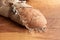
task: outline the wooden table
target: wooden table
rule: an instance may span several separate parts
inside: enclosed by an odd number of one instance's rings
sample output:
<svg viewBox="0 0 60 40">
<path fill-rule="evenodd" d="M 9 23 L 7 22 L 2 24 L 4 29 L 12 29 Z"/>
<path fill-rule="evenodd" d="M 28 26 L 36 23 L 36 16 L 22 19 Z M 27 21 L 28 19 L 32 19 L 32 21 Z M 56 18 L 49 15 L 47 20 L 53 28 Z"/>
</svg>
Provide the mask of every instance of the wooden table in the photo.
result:
<svg viewBox="0 0 60 40">
<path fill-rule="evenodd" d="M 38 9 L 41 9 L 41 12 L 46 16 L 48 23 L 47 25 L 48 27 L 46 32 L 36 33 L 32 33 L 32 34 L 28 32 L 28 30 L 24 28 L 20 25 L 12 21 L 7 18 L 5 18 L 1 16 L 0 17 L 0 40 L 60 40 L 60 6 L 58 5 L 53 5 L 55 6 L 49 5 L 51 6 L 43 5 L 46 6 Z M 44 9 L 42 9 L 42 8 L 43 8 Z"/>
</svg>

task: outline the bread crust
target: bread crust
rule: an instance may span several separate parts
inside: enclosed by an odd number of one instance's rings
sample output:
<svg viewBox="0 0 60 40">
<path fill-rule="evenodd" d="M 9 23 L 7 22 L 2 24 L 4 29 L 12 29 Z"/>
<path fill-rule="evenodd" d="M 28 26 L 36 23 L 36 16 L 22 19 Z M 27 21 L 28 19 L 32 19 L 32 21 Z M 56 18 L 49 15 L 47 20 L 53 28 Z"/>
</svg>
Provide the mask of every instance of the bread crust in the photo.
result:
<svg viewBox="0 0 60 40">
<path fill-rule="evenodd" d="M 30 32 L 32 29 L 36 31 L 39 31 L 40 30 L 44 31 L 45 28 L 46 28 L 47 21 L 46 18 L 44 16 L 39 10 L 35 9 L 31 6 L 25 3 L 21 3 L 19 2 L 19 3 L 15 3 L 15 4 L 14 3 L 11 6 L 9 6 L 10 4 L 7 6 L 7 4 L 5 6 L 3 5 L 2 8 L 0 8 L 0 15 L 10 18 L 12 20 L 20 24 L 25 26 Z M 4 11 L 4 14 L 2 10 L 6 10 L 6 11 Z M 4 9 L 5 7 L 6 9 Z M 8 2 L 9 3 L 9 2 Z M 7 8 L 6 7 L 7 7 Z"/>
</svg>

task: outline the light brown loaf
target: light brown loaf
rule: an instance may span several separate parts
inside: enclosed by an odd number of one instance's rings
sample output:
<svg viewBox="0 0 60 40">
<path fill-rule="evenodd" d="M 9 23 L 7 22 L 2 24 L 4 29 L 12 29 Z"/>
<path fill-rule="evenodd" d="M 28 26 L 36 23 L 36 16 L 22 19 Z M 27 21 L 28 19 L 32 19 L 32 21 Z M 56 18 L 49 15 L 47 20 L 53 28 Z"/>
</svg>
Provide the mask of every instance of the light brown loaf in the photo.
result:
<svg viewBox="0 0 60 40">
<path fill-rule="evenodd" d="M 44 16 L 39 10 L 35 9 L 31 6 L 25 3 L 18 2 L 14 4 L 13 2 L 13 5 L 9 6 L 10 4 L 7 5 L 7 4 L 0 7 L 0 15 L 7 17 L 8 17 L 12 20 L 20 24 L 25 26 L 29 31 L 35 30 L 36 31 L 40 31 L 40 30 L 44 31 L 47 26 L 46 27 L 47 22 L 46 18 Z M 9 3 L 9 2 L 8 1 L 8 3 Z M 4 9 L 5 8 L 7 9 Z M 6 11 L 3 11 L 4 10 Z"/>
</svg>

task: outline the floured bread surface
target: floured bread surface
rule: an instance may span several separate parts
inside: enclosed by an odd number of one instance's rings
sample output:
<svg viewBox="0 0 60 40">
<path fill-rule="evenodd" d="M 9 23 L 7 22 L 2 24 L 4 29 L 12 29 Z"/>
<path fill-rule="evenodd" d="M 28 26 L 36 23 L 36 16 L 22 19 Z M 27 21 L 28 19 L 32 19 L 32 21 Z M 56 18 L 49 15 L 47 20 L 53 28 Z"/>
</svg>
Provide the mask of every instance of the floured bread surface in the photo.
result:
<svg viewBox="0 0 60 40">
<path fill-rule="evenodd" d="M 5 6 L 5 3 L 3 7 L 2 5 L 2 9 L 0 6 L 0 15 L 7 17 L 8 17 L 12 20 L 22 25 L 24 25 L 29 31 L 33 30 L 38 31 L 42 30 L 43 32 L 46 27 L 47 22 L 46 19 L 40 11 L 35 9 L 31 6 L 25 3 L 26 2 L 21 3 L 20 0 L 18 3 L 17 1 L 14 5 L 14 2 L 12 6 L 8 6 L 7 3 Z M 5 10 L 4 12 L 2 11 Z M 9 10 L 10 10 L 10 14 L 9 11 Z M 11 10 L 9 9 L 11 9 L 13 10 Z M 9 2 L 8 1 L 8 3 L 9 3 Z"/>
<path fill-rule="evenodd" d="M 0 15 L 5 16 L 3 17 L 8 17 L 8 16 L 10 12 L 10 8 L 9 3 L 6 4 L 7 1 L 5 0 L 0 0 Z M 5 1 L 6 1 L 6 2 L 5 3 Z"/>
<path fill-rule="evenodd" d="M 37 11 L 36 9 L 30 8 L 22 8 L 18 9 L 18 10 L 20 14 L 19 15 L 23 21 L 25 23 L 29 26 L 27 27 L 42 27 L 47 24 L 47 22 L 45 18 L 41 13 L 42 12 Z"/>
<path fill-rule="evenodd" d="M 22 8 L 17 8 L 15 9 L 19 12 L 17 13 L 19 17 L 18 18 L 20 19 L 18 19 L 18 23 L 25 26 L 28 30 L 33 30 L 31 29 L 38 31 L 36 30 L 40 31 L 38 30 L 44 30 L 46 27 L 47 22 L 45 18 L 42 13 L 38 10 L 35 9 L 31 7 L 20 7 Z M 14 15 L 12 18 L 13 20 Z M 16 16 L 14 17 L 16 18 Z M 17 20 L 17 19 L 16 19 L 16 20 Z"/>
</svg>

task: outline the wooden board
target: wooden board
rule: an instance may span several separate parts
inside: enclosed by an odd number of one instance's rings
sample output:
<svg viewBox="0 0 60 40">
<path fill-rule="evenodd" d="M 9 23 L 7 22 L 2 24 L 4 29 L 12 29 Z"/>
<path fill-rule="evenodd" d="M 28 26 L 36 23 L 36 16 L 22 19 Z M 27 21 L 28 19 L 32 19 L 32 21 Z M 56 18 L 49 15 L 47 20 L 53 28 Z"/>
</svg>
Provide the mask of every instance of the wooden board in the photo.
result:
<svg viewBox="0 0 60 40">
<path fill-rule="evenodd" d="M 46 32 L 41 32 L 41 33 L 33 33 L 32 34 L 28 32 L 28 30 L 24 28 L 22 28 L 22 26 L 17 24 L 18 24 L 10 20 L 8 18 L 4 18 L 4 17 L 0 16 L 0 40 L 60 40 L 60 5 L 59 5 L 60 3 L 58 3 L 58 5 L 57 4 L 55 4 L 56 1 L 51 4 L 50 4 L 50 6 L 49 6 L 47 4 L 42 7 L 40 4 L 39 6 L 41 6 L 41 7 L 36 6 L 36 8 L 39 8 L 41 11 L 46 16 L 48 23 L 47 25 L 48 27 Z M 58 0 L 59 1 L 59 0 Z M 53 3 L 54 3 L 54 4 Z M 52 5 L 53 4 L 53 5 Z"/>
</svg>

